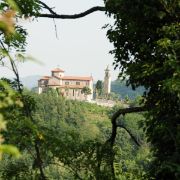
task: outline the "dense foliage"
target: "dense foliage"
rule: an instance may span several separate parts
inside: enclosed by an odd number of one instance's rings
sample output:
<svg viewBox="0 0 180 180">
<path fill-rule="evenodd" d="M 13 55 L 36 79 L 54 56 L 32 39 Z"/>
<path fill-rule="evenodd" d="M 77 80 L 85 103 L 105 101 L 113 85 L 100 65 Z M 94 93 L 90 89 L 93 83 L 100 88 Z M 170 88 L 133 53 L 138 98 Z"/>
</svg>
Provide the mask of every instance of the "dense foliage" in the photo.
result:
<svg viewBox="0 0 180 180">
<path fill-rule="evenodd" d="M 16 98 L 16 93 L 15 93 L 7 82 L 3 80 L 0 80 L 0 133 L 6 129 L 6 124 L 5 119 L 6 121 L 5 114 L 6 113 L 8 108 L 16 104 L 17 106 L 21 107 L 22 105 L 22 103 L 18 100 Z M 0 134 L 0 160 L 2 156 L 2 153 L 9 153 L 14 155 L 19 156 L 19 151 L 15 147 L 8 145 L 2 144 L 4 140 L 3 136 Z"/>
<path fill-rule="evenodd" d="M 114 50 L 111 51 L 115 58 L 114 65 L 120 68 L 120 76 L 128 77 L 127 84 L 132 86 L 133 89 L 140 86 L 144 86 L 148 91 L 144 95 L 144 101 L 145 105 L 149 111 L 147 117 L 145 129 L 149 140 L 153 146 L 152 148 L 155 156 L 154 165 L 151 169 L 150 176 L 151 178 L 160 179 L 180 179 L 180 130 L 179 132 L 180 124 L 180 85 L 179 81 L 180 77 L 180 53 L 180 42 L 179 38 L 180 32 L 180 26 L 179 22 L 180 16 L 180 5 L 178 0 L 171 1 L 163 0 L 107 0 L 106 5 L 107 13 L 115 18 L 115 24 L 111 26 L 107 33 L 108 38 L 114 45 Z"/>
</svg>

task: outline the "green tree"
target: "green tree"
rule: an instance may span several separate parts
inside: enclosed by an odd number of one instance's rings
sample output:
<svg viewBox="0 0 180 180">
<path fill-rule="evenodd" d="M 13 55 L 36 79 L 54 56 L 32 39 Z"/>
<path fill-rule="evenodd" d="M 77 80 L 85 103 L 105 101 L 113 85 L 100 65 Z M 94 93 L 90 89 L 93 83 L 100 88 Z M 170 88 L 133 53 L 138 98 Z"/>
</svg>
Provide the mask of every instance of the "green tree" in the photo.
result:
<svg viewBox="0 0 180 180">
<path fill-rule="evenodd" d="M 87 100 L 87 96 L 91 94 L 92 94 L 91 89 L 88 87 L 87 86 L 83 87 L 83 89 L 81 91 L 81 93 L 85 95 L 85 96 Z"/>
<path fill-rule="evenodd" d="M 96 96 L 97 98 L 103 94 L 103 82 L 100 80 L 99 79 L 96 83 L 95 88 L 96 92 Z"/>
<path fill-rule="evenodd" d="M 13 106 L 16 105 L 19 107 L 22 107 L 22 103 L 16 99 L 16 94 L 6 81 L 2 80 L 0 80 L 0 132 L 1 134 L 3 130 L 7 129 L 6 128 L 6 122 L 7 120 L 5 116 L 6 112 L 8 109 L 8 108 Z M 4 140 L 2 135 L 0 134 L 0 161 L 2 157 L 2 153 L 8 153 L 13 155 L 18 156 L 20 155 L 18 149 L 11 145 L 2 144 Z"/>
<path fill-rule="evenodd" d="M 122 70 L 119 76 L 128 77 L 127 85 L 131 85 L 133 89 L 140 86 L 144 86 L 147 90 L 144 96 L 144 102 L 147 110 L 148 110 L 145 129 L 148 139 L 152 144 L 155 159 L 149 175 L 151 178 L 160 179 L 180 179 L 180 171 L 179 167 L 180 161 L 180 137 L 179 125 L 180 113 L 180 85 L 179 81 L 180 77 L 180 66 L 179 62 L 180 52 L 180 39 L 179 41 L 180 27 L 179 21 L 180 17 L 180 5 L 178 0 L 171 1 L 161 0 L 154 0 L 150 1 L 142 0 L 110 0 L 105 1 L 107 14 L 114 17 L 115 21 L 114 25 L 110 27 L 107 33 L 107 36 L 114 45 L 114 50 L 110 52 L 115 55 L 114 65 Z"/>
<path fill-rule="evenodd" d="M 14 4 L 14 8 L 10 9 L 6 9 L 5 11 L 0 10 L 0 38 L 2 38 L 0 41 L 0 65 L 3 64 L 4 66 L 3 58 L 7 56 L 8 56 L 8 51 L 6 51 L 3 41 L 5 42 L 10 36 L 14 35 L 15 32 L 14 31 L 15 26 L 14 25 L 13 18 L 15 17 L 15 13 L 19 11 L 18 10 L 16 5 L 13 0 L 6 3 L 6 4 L 10 6 L 13 4 Z M 4 117 L 7 110 L 10 107 L 17 105 L 22 107 L 22 104 L 20 100 L 18 101 L 16 97 L 16 92 L 10 87 L 9 83 L 7 83 L 5 79 L 0 79 L 0 133 L 6 129 L 6 122 L 4 121 L 5 117 Z M 2 153 L 8 153 L 14 155 L 19 156 L 19 151 L 14 146 L 2 144 L 4 140 L 2 135 L 0 134 L 0 160 L 2 156 Z M 0 5 L 3 6 L 3 3 Z"/>
</svg>

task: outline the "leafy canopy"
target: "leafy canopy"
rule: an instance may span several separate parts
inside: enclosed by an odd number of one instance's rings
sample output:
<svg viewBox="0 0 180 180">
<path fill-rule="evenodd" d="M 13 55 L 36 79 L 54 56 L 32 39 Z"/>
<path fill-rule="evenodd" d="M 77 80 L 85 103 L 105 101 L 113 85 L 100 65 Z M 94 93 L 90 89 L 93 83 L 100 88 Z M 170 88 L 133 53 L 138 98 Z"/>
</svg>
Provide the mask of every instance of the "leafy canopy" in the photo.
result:
<svg viewBox="0 0 180 180">
<path fill-rule="evenodd" d="M 114 50 L 110 51 L 114 56 L 114 66 L 120 68 L 120 76 L 127 78 L 127 85 L 131 85 L 133 89 L 140 86 L 144 86 L 148 90 L 144 94 L 144 101 L 145 105 L 149 111 L 146 122 L 146 127 L 145 127 L 148 139 L 152 144 L 152 148 L 154 152 L 155 159 L 153 168 L 151 168 L 150 176 L 159 179 L 180 179 L 180 171 L 179 167 L 180 161 L 180 135 L 179 131 L 180 107 L 180 85 L 179 81 L 180 77 L 180 42 L 179 38 L 180 30 L 180 25 L 179 21 L 180 17 L 180 4 L 178 0 L 171 1 L 163 0 L 109 0 L 105 2 L 108 16 L 112 16 L 115 20 L 114 25 L 109 27 L 107 34 L 107 36 L 114 45 Z"/>
</svg>

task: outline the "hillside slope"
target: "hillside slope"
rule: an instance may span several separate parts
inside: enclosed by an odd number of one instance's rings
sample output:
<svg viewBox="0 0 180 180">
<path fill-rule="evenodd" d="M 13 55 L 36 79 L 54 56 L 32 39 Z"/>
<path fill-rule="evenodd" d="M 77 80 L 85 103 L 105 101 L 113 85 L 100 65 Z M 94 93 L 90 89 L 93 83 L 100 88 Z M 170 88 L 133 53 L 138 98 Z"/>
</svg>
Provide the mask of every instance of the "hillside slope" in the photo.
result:
<svg viewBox="0 0 180 180">
<path fill-rule="evenodd" d="M 130 99 L 136 99 L 134 98 L 138 95 L 142 95 L 145 89 L 142 87 L 137 88 L 136 90 L 132 90 L 132 88 L 131 87 L 127 87 L 125 83 L 125 81 L 115 80 L 117 81 L 113 81 L 111 84 L 111 91 L 115 93 L 120 95 L 120 98 L 124 99 L 127 95 Z"/>
<path fill-rule="evenodd" d="M 21 81 L 25 88 L 32 89 L 33 87 L 37 87 L 38 80 L 39 80 L 41 76 L 39 75 L 35 75 L 31 76 L 23 77 L 22 76 Z"/>
</svg>

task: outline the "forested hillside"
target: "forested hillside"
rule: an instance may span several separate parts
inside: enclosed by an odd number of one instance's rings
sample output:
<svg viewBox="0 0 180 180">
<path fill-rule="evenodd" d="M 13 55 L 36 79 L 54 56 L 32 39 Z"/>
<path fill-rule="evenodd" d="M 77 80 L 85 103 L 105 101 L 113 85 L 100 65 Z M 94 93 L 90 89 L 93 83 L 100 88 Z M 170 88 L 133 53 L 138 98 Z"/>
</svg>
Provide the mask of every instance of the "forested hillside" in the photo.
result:
<svg viewBox="0 0 180 180">
<path fill-rule="evenodd" d="M 131 99 L 135 99 L 138 95 L 143 95 L 143 92 L 146 90 L 142 87 L 139 87 L 135 89 L 137 90 L 132 90 L 132 87 L 130 86 L 126 86 L 126 82 L 124 81 L 118 80 L 114 80 L 116 81 L 112 81 L 111 86 L 111 91 L 119 95 L 121 99 L 125 99 L 127 97 Z"/>
<path fill-rule="evenodd" d="M 107 171 L 109 158 L 109 154 L 108 145 L 105 144 L 111 133 L 111 123 L 110 118 L 114 111 L 119 107 L 108 108 L 85 102 L 67 100 L 62 97 L 55 91 L 51 91 L 38 95 L 34 93 L 26 91 L 23 95 L 28 105 L 32 115 L 32 117 L 27 119 L 22 110 L 15 106 L 10 107 L 5 116 L 7 120 L 7 132 L 2 133 L 6 139 L 6 143 L 16 145 L 21 152 L 22 156 L 18 159 L 8 155 L 4 156 L 1 162 L 0 169 L 0 177 L 3 179 L 36 179 L 41 178 L 42 174 L 48 179 L 98 179 L 99 176 L 106 179 L 111 178 L 111 171 Z M 139 129 L 139 125 L 144 118 L 141 114 L 132 114 L 123 119 L 118 119 L 128 130 L 120 129 L 118 131 L 115 147 L 116 154 L 114 158 L 114 163 L 116 176 L 125 178 L 136 179 L 142 178 L 150 160 L 150 155 L 143 131 Z M 141 145 L 141 147 L 135 143 L 129 133 L 127 133 L 130 131 Z M 21 122 L 17 120 L 21 118 Z"/>
</svg>

